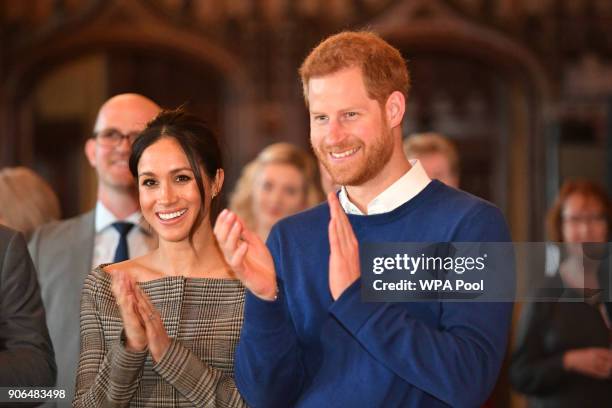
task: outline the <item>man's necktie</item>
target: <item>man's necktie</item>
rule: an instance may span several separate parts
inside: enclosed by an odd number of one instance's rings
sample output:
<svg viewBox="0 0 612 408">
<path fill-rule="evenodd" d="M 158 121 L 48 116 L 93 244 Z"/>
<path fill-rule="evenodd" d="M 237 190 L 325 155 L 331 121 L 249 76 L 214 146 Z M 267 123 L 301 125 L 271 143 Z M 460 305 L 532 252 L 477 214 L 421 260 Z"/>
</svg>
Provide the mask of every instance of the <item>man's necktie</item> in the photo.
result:
<svg viewBox="0 0 612 408">
<path fill-rule="evenodd" d="M 114 263 L 120 262 L 129 259 L 129 254 L 127 240 L 127 235 L 134 226 L 134 224 L 129 222 L 116 222 L 111 225 L 119 232 L 120 236 L 119 240 L 114 257 L 113 262 Z"/>
</svg>

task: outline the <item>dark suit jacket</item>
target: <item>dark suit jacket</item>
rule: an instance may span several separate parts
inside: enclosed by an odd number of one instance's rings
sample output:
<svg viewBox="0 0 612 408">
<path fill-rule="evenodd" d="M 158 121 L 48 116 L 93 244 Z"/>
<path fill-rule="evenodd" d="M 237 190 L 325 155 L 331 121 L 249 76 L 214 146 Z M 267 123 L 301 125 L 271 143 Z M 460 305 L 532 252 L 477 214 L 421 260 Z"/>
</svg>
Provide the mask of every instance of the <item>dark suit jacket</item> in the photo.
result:
<svg viewBox="0 0 612 408">
<path fill-rule="evenodd" d="M 512 355 L 512 361 L 510 369 L 510 379 L 516 390 L 527 395 L 529 399 L 529 408 L 563 408 L 578 407 L 585 408 L 610 406 L 612 399 L 612 378 L 602 380 L 565 370 L 563 366 L 563 356 L 567 350 L 594 347 L 609 348 L 610 333 L 597 306 L 590 305 L 584 302 L 570 302 L 565 300 L 581 298 L 582 294 L 570 288 L 564 288 L 561 279 L 557 276 L 546 281 L 543 288 L 558 288 L 558 301 L 528 303 L 524 306 L 517 332 L 516 347 Z M 551 290 L 541 289 L 537 295 L 539 297 L 550 296 Z"/>
<path fill-rule="evenodd" d="M 0 387 L 9 386 L 54 386 L 56 378 L 56 367 L 53 350 L 45 321 L 45 313 L 41 299 L 35 270 L 27 250 L 26 242 L 21 234 L 0 225 Z"/>
<path fill-rule="evenodd" d="M 95 235 L 94 211 L 64 221 L 48 224 L 36 230 L 30 240 L 29 247 L 32 258 L 37 268 L 43 302 L 47 313 L 47 322 L 54 347 L 58 369 L 57 388 L 66 390 L 67 399 L 58 403 L 59 406 L 69 406 L 74 394 L 76 374 L 78 364 L 80 335 L 79 330 L 80 302 L 83 283 L 91 270 Z"/>
</svg>

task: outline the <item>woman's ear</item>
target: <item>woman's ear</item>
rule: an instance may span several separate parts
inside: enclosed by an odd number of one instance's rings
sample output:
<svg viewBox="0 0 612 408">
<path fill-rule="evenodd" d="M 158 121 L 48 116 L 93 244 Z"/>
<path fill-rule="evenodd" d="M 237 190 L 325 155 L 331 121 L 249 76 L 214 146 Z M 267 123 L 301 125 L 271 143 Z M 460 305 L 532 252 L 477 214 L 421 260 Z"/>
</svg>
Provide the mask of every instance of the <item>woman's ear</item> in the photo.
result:
<svg viewBox="0 0 612 408">
<path fill-rule="evenodd" d="M 222 169 L 217 169 L 217 171 L 213 182 L 212 189 L 212 198 L 215 198 L 220 192 L 222 188 L 224 181 L 224 170 Z"/>
</svg>

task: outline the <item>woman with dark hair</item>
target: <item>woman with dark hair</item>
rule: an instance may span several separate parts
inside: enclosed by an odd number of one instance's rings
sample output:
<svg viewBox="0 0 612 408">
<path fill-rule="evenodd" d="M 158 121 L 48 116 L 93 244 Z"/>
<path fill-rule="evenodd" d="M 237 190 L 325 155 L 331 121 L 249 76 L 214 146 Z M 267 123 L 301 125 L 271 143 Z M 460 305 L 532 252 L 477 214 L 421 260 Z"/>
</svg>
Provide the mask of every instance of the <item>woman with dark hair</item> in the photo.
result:
<svg viewBox="0 0 612 408">
<path fill-rule="evenodd" d="M 157 249 L 144 256 L 116 264 L 100 266 L 91 273 L 84 283 L 81 312 L 81 346 L 74 407 L 126 406 L 135 407 L 224 407 L 245 406 L 233 381 L 233 358 L 243 319 L 244 287 L 233 275 L 219 250 L 212 232 L 213 213 L 223 182 L 224 174 L 218 140 L 203 121 L 189 114 L 178 110 L 161 112 L 147 127 L 135 141 L 129 163 L 131 172 L 137 178 L 141 209 L 144 219 L 158 236 L 159 245 Z"/>
<path fill-rule="evenodd" d="M 608 242 L 610 238 L 612 208 L 609 198 L 603 189 L 593 183 L 585 181 L 569 181 L 564 184 L 555 203 L 549 212 L 548 221 L 549 235 L 552 240 L 562 242 L 563 258 L 559 265 L 558 276 L 551 278 L 546 287 L 563 287 L 563 293 L 557 302 L 536 302 L 525 305 L 517 337 L 517 345 L 512 357 L 510 377 L 515 388 L 528 396 L 531 407 L 595 407 L 608 406 L 612 400 L 612 361 L 610 317 L 609 292 L 609 265 Z"/>
</svg>

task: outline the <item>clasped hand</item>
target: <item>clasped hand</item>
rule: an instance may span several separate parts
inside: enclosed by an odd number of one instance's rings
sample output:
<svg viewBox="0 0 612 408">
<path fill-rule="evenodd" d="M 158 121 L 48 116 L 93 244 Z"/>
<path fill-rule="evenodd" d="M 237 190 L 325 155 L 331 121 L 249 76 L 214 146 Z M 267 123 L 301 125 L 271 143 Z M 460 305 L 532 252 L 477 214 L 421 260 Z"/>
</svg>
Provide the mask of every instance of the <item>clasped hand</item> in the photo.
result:
<svg viewBox="0 0 612 408">
<path fill-rule="evenodd" d="M 154 361 L 158 363 L 172 343 L 163 325 L 160 314 L 152 304 L 148 298 L 129 276 L 125 271 L 115 271 L 112 275 L 112 291 L 116 299 L 124 326 L 126 338 L 126 349 L 134 351 L 142 351 L 148 346 L 149 350 Z"/>
<path fill-rule="evenodd" d="M 243 285 L 259 298 L 270 301 L 276 299 L 277 289 L 276 277 L 273 259 L 267 247 L 259 237 L 244 226 L 243 222 L 237 215 L 226 209 L 219 216 L 214 227 L 214 232 L 225 259 Z M 331 217 L 328 230 L 330 246 L 329 271 L 329 286 L 332 298 L 336 300 L 360 275 L 358 243 L 348 219 L 334 193 L 329 193 L 328 198 Z"/>
</svg>

